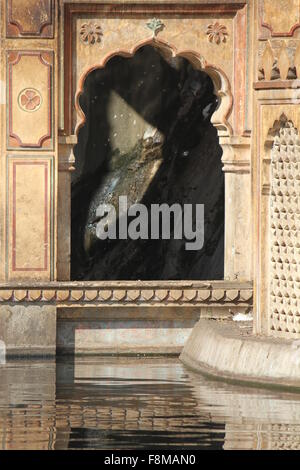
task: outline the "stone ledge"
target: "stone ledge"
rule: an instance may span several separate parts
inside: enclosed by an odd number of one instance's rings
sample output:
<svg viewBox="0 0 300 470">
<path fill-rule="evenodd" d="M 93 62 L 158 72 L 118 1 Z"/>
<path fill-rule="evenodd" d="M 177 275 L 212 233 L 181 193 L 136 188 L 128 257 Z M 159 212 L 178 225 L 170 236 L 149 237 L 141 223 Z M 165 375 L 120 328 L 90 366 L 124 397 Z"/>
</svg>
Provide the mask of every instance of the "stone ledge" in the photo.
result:
<svg viewBox="0 0 300 470">
<path fill-rule="evenodd" d="M 247 307 L 252 306 L 253 292 L 251 283 L 243 283 L 222 281 L 208 282 L 163 281 L 159 282 L 151 281 L 124 282 L 116 281 L 114 282 L 67 282 L 55 282 L 39 284 L 1 284 L 0 289 L 0 305 L 13 303 L 24 304 L 51 304 L 59 307 L 90 306 L 167 306 L 193 306 L 206 307 L 221 306 L 228 307 L 233 306 Z"/>
<path fill-rule="evenodd" d="M 163 356 L 178 357 L 182 350 L 182 346 L 164 347 L 165 346 L 153 347 L 113 347 L 109 348 L 101 347 L 96 348 L 96 347 L 91 348 L 83 347 L 61 346 L 57 346 L 57 355 L 66 355 L 73 356 L 74 354 L 77 356 L 94 356 L 123 357 L 127 357 L 148 356 L 159 357 Z"/>
<path fill-rule="evenodd" d="M 281 340 L 253 335 L 251 323 L 237 324 L 231 321 L 200 320 L 194 328 L 181 354 L 180 359 L 184 364 L 194 370 L 216 378 L 237 382 L 245 382 L 255 385 L 279 386 L 300 389 L 300 343 L 290 340 Z"/>
</svg>

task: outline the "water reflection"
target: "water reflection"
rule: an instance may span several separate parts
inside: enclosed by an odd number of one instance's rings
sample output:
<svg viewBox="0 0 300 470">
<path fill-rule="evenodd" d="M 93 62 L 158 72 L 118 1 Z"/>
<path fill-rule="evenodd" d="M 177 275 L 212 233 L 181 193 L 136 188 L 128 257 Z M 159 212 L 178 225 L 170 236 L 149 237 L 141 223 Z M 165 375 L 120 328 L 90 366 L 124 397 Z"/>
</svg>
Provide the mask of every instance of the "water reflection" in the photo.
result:
<svg viewBox="0 0 300 470">
<path fill-rule="evenodd" d="M 81 358 L 76 360 L 50 361 L 12 361 L 5 365 L 0 365 L 0 449 L 105 449 L 109 450 L 130 449 L 300 449 L 300 396 L 291 394 L 233 386 L 219 382 L 210 381 L 186 369 L 177 359 L 111 358 Z"/>
</svg>

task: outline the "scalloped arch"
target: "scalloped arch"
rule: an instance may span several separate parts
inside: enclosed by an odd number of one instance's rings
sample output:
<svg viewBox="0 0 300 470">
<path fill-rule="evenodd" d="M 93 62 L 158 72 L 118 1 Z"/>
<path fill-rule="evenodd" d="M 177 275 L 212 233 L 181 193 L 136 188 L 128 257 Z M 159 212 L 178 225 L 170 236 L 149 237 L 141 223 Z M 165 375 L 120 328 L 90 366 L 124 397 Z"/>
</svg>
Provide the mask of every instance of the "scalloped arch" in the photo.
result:
<svg viewBox="0 0 300 470">
<path fill-rule="evenodd" d="M 75 107 L 77 114 L 77 124 L 74 132 L 78 136 L 79 131 L 84 125 L 86 121 L 86 116 L 80 105 L 80 97 L 83 93 L 85 82 L 89 74 L 95 70 L 103 68 L 113 57 L 118 56 L 129 58 L 133 57 L 138 50 L 144 46 L 148 45 L 161 50 L 171 57 L 182 57 L 186 59 L 195 67 L 205 72 L 211 77 L 215 89 L 215 93 L 219 100 L 219 104 L 211 119 L 212 123 L 221 135 L 232 135 L 233 131 L 228 119 L 232 111 L 233 105 L 233 97 L 229 81 L 227 76 L 220 68 L 208 63 L 202 55 L 195 51 L 191 50 L 180 50 L 166 42 L 155 37 L 138 43 L 130 49 L 119 49 L 105 56 L 102 61 L 85 70 L 78 82 L 75 100 Z"/>
</svg>

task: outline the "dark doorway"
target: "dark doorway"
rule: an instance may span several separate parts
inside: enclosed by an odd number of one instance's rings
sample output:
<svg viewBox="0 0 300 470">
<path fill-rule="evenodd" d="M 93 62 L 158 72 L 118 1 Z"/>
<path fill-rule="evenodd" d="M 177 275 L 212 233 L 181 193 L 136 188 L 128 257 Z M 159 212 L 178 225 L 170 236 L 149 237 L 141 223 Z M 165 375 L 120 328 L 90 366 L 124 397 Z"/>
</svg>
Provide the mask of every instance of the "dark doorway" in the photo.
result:
<svg viewBox="0 0 300 470">
<path fill-rule="evenodd" d="M 170 58 L 163 52 L 151 46 L 144 46 L 131 58 L 113 57 L 104 68 L 95 70 L 87 77 L 80 103 L 86 117 L 85 126 L 80 130 L 78 144 L 75 149 L 76 165 L 72 183 L 72 236 L 71 275 L 73 280 L 214 280 L 224 278 L 224 178 L 221 161 L 222 151 L 218 143 L 218 137 L 210 119 L 218 104 L 212 81 L 208 75 L 196 69 L 185 58 Z M 123 240 L 99 240 L 96 233 L 97 219 L 96 212 L 99 204 L 108 203 L 117 206 L 119 195 L 127 195 L 130 203 L 142 203 L 150 208 L 151 204 L 205 204 L 205 239 L 203 249 L 196 251 L 185 251 L 185 240 Z"/>
</svg>

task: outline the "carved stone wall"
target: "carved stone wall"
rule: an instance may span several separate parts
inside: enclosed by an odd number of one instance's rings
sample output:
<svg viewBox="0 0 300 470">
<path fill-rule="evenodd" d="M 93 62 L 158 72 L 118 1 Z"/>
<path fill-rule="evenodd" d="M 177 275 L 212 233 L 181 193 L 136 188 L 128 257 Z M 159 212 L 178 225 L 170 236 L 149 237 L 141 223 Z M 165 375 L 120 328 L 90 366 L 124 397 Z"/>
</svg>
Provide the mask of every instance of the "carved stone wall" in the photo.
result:
<svg viewBox="0 0 300 470">
<path fill-rule="evenodd" d="M 55 279 L 56 265 L 55 259 L 56 205 L 57 179 L 56 175 L 57 161 L 57 78 L 58 73 L 57 60 L 57 51 L 58 39 L 57 24 L 58 2 L 51 0 L 1 0 L 0 7 L 1 80 L 0 85 L 1 134 L 0 145 L 0 226 L 0 277 L 3 281 L 20 280 L 50 281 Z"/>
<path fill-rule="evenodd" d="M 182 56 L 212 77 L 220 102 L 212 120 L 219 133 L 221 145 L 224 151 L 222 160 L 226 177 L 226 260 L 227 265 L 226 278 L 240 282 L 251 280 L 251 228 L 249 215 L 251 211 L 250 153 L 252 120 L 252 86 L 253 56 L 252 43 L 254 6 L 253 2 L 236 0 L 188 0 L 181 2 L 170 0 L 149 2 L 142 0 L 93 1 L 67 0 L 0 0 L 0 120 L 0 278 L 2 282 L 1 304 L 20 302 L 25 299 L 32 303 L 41 298 L 52 301 L 62 295 L 77 302 L 78 298 L 97 299 L 102 303 L 100 292 L 73 292 L 71 284 L 68 294 L 58 294 L 53 282 L 58 278 L 68 280 L 70 207 L 69 200 L 70 171 L 74 168 L 73 146 L 76 142 L 75 127 L 85 123 L 79 100 L 86 77 L 91 70 L 104 66 L 111 57 L 117 54 L 129 57 L 146 43 L 159 48 L 170 58 Z M 183 282 L 174 290 L 167 290 L 157 302 L 202 301 L 202 292 L 185 292 Z M 205 296 L 216 304 L 243 301 L 240 291 L 212 289 Z M 142 292 L 130 292 L 128 296 L 134 305 L 143 298 Z M 48 287 L 29 295 L 30 287 L 44 281 Z M 17 282 L 27 286 L 14 293 Z M 247 304 L 251 297 L 251 286 L 247 295 Z M 118 291 L 117 296 L 128 295 Z"/>
<path fill-rule="evenodd" d="M 300 208 L 299 204 L 300 198 L 300 142 L 298 131 L 291 122 L 286 122 L 275 138 L 271 155 L 271 189 L 270 206 L 271 254 L 271 287 L 270 310 L 270 329 L 278 334 L 300 334 L 300 328 L 300 235 Z"/>
<path fill-rule="evenodd" d="M 300 5 L 299 0 L 276 0 L 276 3 L 272 0 L 259 0 L 259 17 L 262 35 L 275 37 L 278 36 L 282 36 L 286 37 L 293 36 L 294 32 L 300 27 Z M 285 11 L 289 14 L 283 14 Z M 279 12 L 283 13 L 279 14 Z"/>
<path fill-rule="evenodd" d="M 292 82 L 300 77 L 300 39 L 299 35 L 300 19 L 300 7 L 299 0 L 267 0 L 259 0 L 258 6 L 259 10 L 258 32 L 259 40 L 257 50 L 258 59 L 257 63 L 256 78 L 260 83 L 256 86 L 263 89 L 268 81 L 273 83 L 268 86 L 283 88 L 283 84 L 278 81 L 286 81 L 284 87 L 292 86 Z M 288 11 L 290 14 L 282 14 L 283 11 Z"/>
<path fill-rule="evenodd" d="M 36 37 L 53 38 L 53 27 L 55 0 L 7 0 L 7 15 L 6 19 L 7 35 L 9 37 Z"/>
<path fill-rule="evenodd" d="M 111 5 L 96 3 L 92 5 L 81 4 L 77 2 L 66 2 L 64 13 L 64 43 L 65 47 L 64 66 L 64 133 L 71 133 L 82 126 L 85 118 L 80 107 L 79 97 L 82 92 L 86 77 L 94 69 L 104 67 L 108 60 L 115 55 L 130 57 L 144 44 L 153 44 L 174 56 L 183 56 L 190 60 L 195 66 L 204 70 L 211 75 L 216 84 L 216 90 L 221 98 L 220 112 L 215 116 L 216 122 L 225 132 L 240 134 L 248 128 L 246 107 L 250 104 L 244 100 L 246 79 L 250 66 L 246 60 L 247 2 L 217 2 L 213 5 L 203 1 L 184 4 L 159 1 L 156 5 L 143 2 L 136 2 L 132 5 L 128 2 L 111 2 Z M 76 110 L 70 104 L 74 97 L 77 92 Z M 232 107 L 234 97 L 236 106 Z"/>
<path fill-rule="evenodd" d="M 299 226 L 299 148 L 298 131 L 300 124 L 299 108 L 300 100 L 300 2 L 296 0 L 257 0 L 256 44 L 254 52 L 256 59 L 254 74 L 254 82 L 253 157 L 252 161 L 253 181 L 252 192 L 253 196 L 254 272 L 254 329 L 256 333 L 288 338 L 300 338 L 299 307 L 300 293 L 299 288 Z M 290 13 L 283 14 L 284 10 Z"/>
<path fill-rule="evenodd" d="M 250 224 L 251 202 L 250 159 L 252 100 L 251 78 L 252 74 L 252 60 L 247 60 L 247 50 L 250 46 L 253 25 L 250 20 L 253 9 L 252 3 L 232 1 L 206 2 L 201 0 L 196 2 L 188 1 L 183 3 L 162 1 L 155 4 L 146 2 L 116 2 L 111 5 L 107 2 L 88 5 L 77 2 L 65 2 L 64 15 L 61 25 L 64 30 L 64 66 L 61 81 L 63 88 L 64 99 L 61 103 L 62 128 L 61 133 L 66 136 L 77 135 L 86 122 L 86 117 L 81 107 L 80 101 L 86 79 L 93 70 L 105 67 L 109 60 L 114 56 L 131 57 L 144 45 L 150 45 L 160 49 L 171 62 L 174 57 L 183 57 L 189 60 L 193 66 L 206 72 L 213 80 L 216 94 L 219 98 L 219 105 L 212 117 L 212 122 L 218 131 L 223 152 L 223 170 L 226 174 L 225 179 L 225 226 L 225 280 L 251 280 L 252 273 L 251 244 L 252 236 Z M 60 215 L 58 225 L 69 217 L 69 213 L 65 212 Z M 68 188 L 62 189 L 59 181 L 59 192 L 66 193 Z M 58 279 L 66 279 L 65 273 L 60 277 L 60 269 Z M 75 107 L 72 106 L 76 94 Z M 237 223 L 233 222 L 238 215 Z"/>
</svg>

